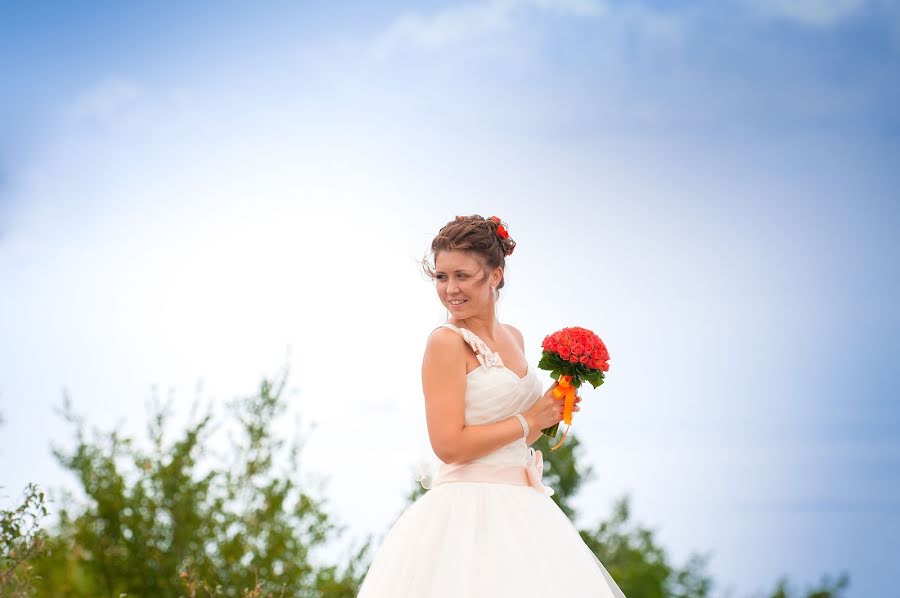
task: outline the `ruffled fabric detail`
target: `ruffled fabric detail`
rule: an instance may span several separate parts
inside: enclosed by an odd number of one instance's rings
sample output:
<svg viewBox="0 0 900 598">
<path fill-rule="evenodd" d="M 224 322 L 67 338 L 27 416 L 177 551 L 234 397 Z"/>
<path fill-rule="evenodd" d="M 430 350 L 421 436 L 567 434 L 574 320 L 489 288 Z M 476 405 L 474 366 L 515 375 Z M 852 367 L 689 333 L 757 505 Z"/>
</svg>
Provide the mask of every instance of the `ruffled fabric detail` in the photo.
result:
<svg viewBox="0 0 900 598">
<path fill-rule="evenodd" d="M 423 459 L 418 461 L 416 465 L 416 481 L 419 482 L 423 489 L 428 490 L 432 487 L 434 480 L 434 466 L 432 462 Z"/>
<path fill-rule="evenodd" d="M 482 339 L 467 329 L 457 327 L 448 323 L 443 326 L 452 328 L 460 332 L 464 339 L 469 345 L 475 353 L 478 361 L 483 367 L 505 367 L 500 357 L 499 353 L 493 352 Z"/>
<path fill-rule="evenodd" d="M 555 492 L 551 487 L 543 485 L 542 480 L 544 465 L 541 451 L 533 448 L 529 447 L 529 457 L 526 463 L 526 474 L 530 485 L 537 491 L 548 496 L 552 496 Z"/>
</svg>

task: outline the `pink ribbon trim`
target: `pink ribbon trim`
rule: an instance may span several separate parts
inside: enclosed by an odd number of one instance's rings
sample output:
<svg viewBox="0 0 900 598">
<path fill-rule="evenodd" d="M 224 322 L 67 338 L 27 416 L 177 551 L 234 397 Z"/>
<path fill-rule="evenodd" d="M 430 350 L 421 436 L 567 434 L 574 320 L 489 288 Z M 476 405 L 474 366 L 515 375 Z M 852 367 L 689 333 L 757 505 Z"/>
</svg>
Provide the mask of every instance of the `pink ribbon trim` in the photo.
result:
<svg viewBox="0 0 900 598">
<path fill-rule="evenodd" d="M 552 496 L 555 492 L 549 487 L 542 484 L 543 460 L 541 451 L 530 448 L 529 458 L 525 466 L 471 462 L 447 464 L 441 464 L 437 474 L 434 486 L 444 483 L 461 482 L 475 482 L 502 483 L 515 485 L 530 486 L 542 494 Z"/>
</svg>

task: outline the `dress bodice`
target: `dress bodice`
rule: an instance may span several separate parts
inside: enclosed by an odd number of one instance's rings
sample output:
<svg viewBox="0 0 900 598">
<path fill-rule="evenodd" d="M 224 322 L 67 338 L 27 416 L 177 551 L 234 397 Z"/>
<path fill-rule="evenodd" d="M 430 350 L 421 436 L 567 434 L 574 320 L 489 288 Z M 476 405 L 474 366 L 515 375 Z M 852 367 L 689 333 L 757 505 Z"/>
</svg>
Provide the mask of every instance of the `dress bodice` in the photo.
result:
<svg viewBox="0 0 900 598">
<path fill-rule="evenodd" d="M 541 598 L 559 591 L 561 571 L 570 595 L 600 598 L 627 598 L 559 506 L 550 498 L 554 491 L 542 483 L 543 461 L 541 452 L 527 447 L 520 434 L 516 441 L 474 461 L 441 463 L 435 476 L 422 468 L 417 478 L 428 492 L 418 497 L 391 526 L 367 572 L 357 598 L 395 598 L 402 595 L 429 598 L 484 598 L 502 596 Z M 476 425 L 502 420 L 529 408 L 542 396 L 540 376 L 530 367 L 522 379 L 503 365 L 498 356 L 470 331 L 445 324 L 459 333 L 478 356 L 479 366 L 466 376 L 465 401 L 465 423 Z"/>
<path fill-rule="evenodd" d="M 498 353 L 494 352 L 476 335 L 469 330 L 446 323 L 442 325 L 458 332 L 475 353 L 480 365 L 467 374 L 466 381 L 464 421 L 466 425 L 486 424 L 496 422 L 525 411 L 542 396 L 542 387 L 539 377 L 530 365 L 524 377 L 520 378 L 517 374 L 504 365 Z M 485 463 L 524 465 L 530 454 L 524 439 L 520 437 L 515 441 L 489 454 L 474 460 Z"/>
</svg>

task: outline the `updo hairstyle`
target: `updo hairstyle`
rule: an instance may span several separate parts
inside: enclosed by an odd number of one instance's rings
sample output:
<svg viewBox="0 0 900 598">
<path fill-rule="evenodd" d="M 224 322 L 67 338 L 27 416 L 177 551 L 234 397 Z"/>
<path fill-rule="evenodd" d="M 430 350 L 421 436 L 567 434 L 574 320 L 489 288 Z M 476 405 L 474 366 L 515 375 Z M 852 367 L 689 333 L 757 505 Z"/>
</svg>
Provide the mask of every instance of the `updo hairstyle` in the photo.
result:
<svg viewBox="0 0 900 598">
<path fill-rule="evenodd" d="M 455 250 L 466 251 L 476 255 L 483 265 L 484 280 L 490 271 L 498 267 L 503 268 L 503 273 L 497 289 L 504 287 L 505 269 L 505 258 L 513 253 L 516 243 L 508 234 L 504 225 L 497 219 L 488 219 L 476 214 L 469 216 L 458 216 L 443 226 L 431 243 L 431 256 L 436 260 L 438 252 Z M 427 257 L 421 263 L 426 274 L 430 279 L 435 279 L 435 270 Z"/>
</svg>

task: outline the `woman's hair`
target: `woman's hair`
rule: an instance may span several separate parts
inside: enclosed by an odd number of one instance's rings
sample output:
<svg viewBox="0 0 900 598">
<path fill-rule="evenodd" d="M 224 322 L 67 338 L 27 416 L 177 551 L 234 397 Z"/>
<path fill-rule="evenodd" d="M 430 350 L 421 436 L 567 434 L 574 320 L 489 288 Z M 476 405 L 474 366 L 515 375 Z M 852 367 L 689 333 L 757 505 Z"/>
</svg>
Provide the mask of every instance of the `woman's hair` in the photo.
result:
<svg viewBox="0 0 900 598">
<path fill-rule="evenodd" d="M 501 267 L 505 271 L 505 257 L 512 253 L 516 243 L 509 235 L 504 224 L 498 218 L 484 218 L 478 215 L 458 216 L 443 226 L 431 243 L 431 256 L 436 259 L 439 252 L 452 250 L 467 251 L 480 258 L 486 278 L 488 271 Z M 435 278 L 435 271 L 427 256 L 422 261 L 423 268 L 428 278 Z M 498 285 L 498 289 L 504 287 L 504 275 Z"/>
</svg>

